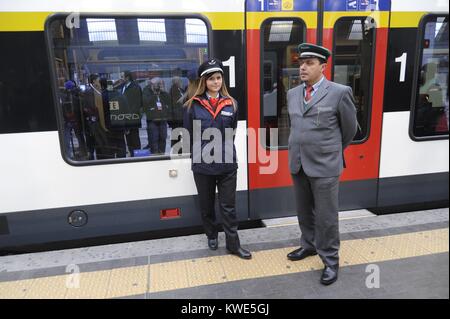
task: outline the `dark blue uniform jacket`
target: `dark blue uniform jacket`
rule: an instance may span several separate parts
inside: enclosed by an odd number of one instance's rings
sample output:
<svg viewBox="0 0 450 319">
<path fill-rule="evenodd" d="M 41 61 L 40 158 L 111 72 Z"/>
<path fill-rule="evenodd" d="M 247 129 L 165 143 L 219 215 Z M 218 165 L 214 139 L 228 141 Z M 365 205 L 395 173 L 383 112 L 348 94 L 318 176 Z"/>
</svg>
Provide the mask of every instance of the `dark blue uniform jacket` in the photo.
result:
<svg viewBox="0 0 450 319">
<path fill-rule="evenodd" d="M 231 99 L 227 97 L 219 97 L 215 111 L 206 96 L 196 96 L 190 108 L 185 108 L 183 119 L 184 127 L 189 131 L 191 140 L 190 142 L 191 148 L 192 168 L 193 172 L 208 175 L 221 175 L 233 172 L 237 167 L 236 150 L 234 144 L 234 134 L 228 134 L 229 138 L 226 138 L 225 128 L 236 130 L 238 118 L 237 109 L 237 105 L 235 101 L 236 111 Z M 208 144 L 215 139 L 211 136 L 204 140 L 202 139 L 203 133 L 207 128 L 216 128 L 221 134 L 221 148 L 211 148 L 211 143 L 208 147 Z M 205 161 L 205 157 L 200 155 L 205 152 L 215 159 L 211 162 Z M 201 125 L 201 129 L 194 129 L 194 120 L 198 120 Z M 219 158 L 216 151 L 221 151 L 220 160 L 214 160 Z"/>
</svg>

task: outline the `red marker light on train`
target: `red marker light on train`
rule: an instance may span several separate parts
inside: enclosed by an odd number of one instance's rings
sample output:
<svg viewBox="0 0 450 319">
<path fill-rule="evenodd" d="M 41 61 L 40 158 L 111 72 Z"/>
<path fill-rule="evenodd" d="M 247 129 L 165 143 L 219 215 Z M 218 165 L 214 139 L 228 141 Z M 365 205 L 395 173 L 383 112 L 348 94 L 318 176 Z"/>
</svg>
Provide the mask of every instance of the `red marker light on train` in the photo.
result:
<svg viewBox="0 0 450 319">
<path fill-rule="evenodd" d="M 425 39 L 424 42 L 424 48 L 429 48 L 430 46 L 430 40 L 429 39 Z"/>
<path fill-rule="evenodd" d="M 171 208 L 169 209 L 162 209 L 160 212 L 160 219 L 168 219 L 177 218 L 181 217 L 181 209 L 179 208 Z"/>
</svg>

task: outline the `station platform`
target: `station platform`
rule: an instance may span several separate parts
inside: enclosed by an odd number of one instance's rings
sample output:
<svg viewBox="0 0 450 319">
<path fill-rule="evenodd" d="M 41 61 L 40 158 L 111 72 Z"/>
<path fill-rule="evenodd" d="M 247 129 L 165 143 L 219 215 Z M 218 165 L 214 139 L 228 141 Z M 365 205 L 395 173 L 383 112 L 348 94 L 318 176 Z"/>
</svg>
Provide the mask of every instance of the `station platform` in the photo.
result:
<svg viewBox="0 0 450 319">
<path fill-rule="evenodd" d="M 300 231 L 295 218 L 289 218 L 267 221 L 264 227 L 239 231 L 242 246 L 252 251 L 254 257 L 250 260 L 243 260 L 226 252 L 224 233 L 219 234 L 219 249 L 215 251 L 208 250 L 205 235 L 196 235 L 64 250 L 6 256 L 0 257 L 0 299 L 45 298 L 69 299 L 82 298 L 183 299 L 315 299 L 336 298 L 355 299 L 416 298 L 449 299 L 449 208 L 376 216 L 365 210 L 340 213 L 340 228 L 341 240 L 339 280 L 330 286 L 324 286 L 319 283 L 323 265 L 317 256 L 294 262 L 288 260 L 285 255 L 299 246 Z"/>
</svg>

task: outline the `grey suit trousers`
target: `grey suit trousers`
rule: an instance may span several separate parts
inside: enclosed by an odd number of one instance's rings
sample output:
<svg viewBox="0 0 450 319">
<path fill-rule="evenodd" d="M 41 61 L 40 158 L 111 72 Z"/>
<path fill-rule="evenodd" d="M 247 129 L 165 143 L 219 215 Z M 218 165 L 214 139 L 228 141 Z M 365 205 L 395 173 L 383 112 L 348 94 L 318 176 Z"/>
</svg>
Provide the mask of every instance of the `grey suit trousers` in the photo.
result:
<svg viewBox="0 0 450 319">
<path fill-rule="evenodd" d="M 339 261 L 338 249 L 340 245 L 338 219 L 338 204 L 339 176 L 333 177 L 310 177 L 306 175 L 302 166 L 298 174 L 292 174 L 294 185 L 297 208 L 298 219 L 301 231 L 301 245 L 304 249 L 317 252 L 325 265 L 331 266 L 338 265 Z"/>
</svg>

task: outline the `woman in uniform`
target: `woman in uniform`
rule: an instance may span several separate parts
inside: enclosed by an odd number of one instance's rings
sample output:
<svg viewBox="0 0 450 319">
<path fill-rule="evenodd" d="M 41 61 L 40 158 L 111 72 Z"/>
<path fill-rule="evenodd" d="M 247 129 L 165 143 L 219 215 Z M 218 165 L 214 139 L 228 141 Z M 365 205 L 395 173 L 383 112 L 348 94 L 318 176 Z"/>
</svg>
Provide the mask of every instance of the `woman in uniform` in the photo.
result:
<svg viewBox="0 0 450 319">
<path fill-rule="evenodd" d="M 237 103 L 229 94 L 223 78 L 223 63 L 217 59 L 212 59 L 203 63 L 198 70 L 199 81 L 195 93 L 185 104 L 184 119 L 183 117 L 184 127 L 190 132 L 192 161 L 192 169 L 198 193 L 198 198 L 203 224 L 208 241 L 209 248 L 215 251 L 218 247 L 218 225 L 215 212 L 215 195 L 217 186 L 220 212 L 226 237 L 226 247 L 228 252 L 244 259 L 251 259 L 251 253 L 241 247 L 237 231 L 238 227 L 235 206 L 237 172 L 238 168 L 234 143 L 234 131 L 237 126 L 238 117 L 237 112 Z"/>
</svg>

